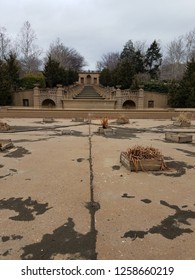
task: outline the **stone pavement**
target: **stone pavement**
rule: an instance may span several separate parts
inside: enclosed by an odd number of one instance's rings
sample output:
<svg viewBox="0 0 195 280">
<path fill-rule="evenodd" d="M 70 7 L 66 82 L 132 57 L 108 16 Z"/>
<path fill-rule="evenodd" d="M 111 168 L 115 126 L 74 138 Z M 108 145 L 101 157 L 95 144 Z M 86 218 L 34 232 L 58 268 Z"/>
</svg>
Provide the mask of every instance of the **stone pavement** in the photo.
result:
<svg viewBox="0 0 195 280">
<path fill-rule="evenodd" d="M 172 121 L 166 120 L 130 120 L 130 124 L 122 125 L 117 125 L 113 122 L 109 123 L 115 131 L 114 135 L 107 136 L 99 135 L 97 131 L 100 124 L 99 120 L 93 120 L 91 124 L 74 122 L 70 120 L 60 119 L 51 124 L 42 123 L 41 119 L 4 119 L 8 124 L 14 127 L 14 132 L 0 134 L 1 139 L 11 138 L 15 148 L 0 153 L 0 259 L 101 259 L 195 259 L 195 190 L 194 186 L 195 176 L 195 143 L 193 126 L 188 132 L 193 133 L 193 143 L 167 143 L 164 138 L 164 131 L 170 129 Z M 148 172 L 131 173 L 120 164 L 120 152 L 137 144 L 154 147 L 160 149 L 170 170 L 166 172 Z"/>
</svg>

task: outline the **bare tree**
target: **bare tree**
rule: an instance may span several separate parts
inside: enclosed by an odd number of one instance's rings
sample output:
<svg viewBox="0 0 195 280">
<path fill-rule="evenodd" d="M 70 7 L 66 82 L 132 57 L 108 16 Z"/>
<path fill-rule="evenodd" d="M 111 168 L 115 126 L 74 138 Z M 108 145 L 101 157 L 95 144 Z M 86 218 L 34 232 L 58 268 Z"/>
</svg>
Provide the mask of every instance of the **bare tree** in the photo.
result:
<svg viewBox="0 0 195 280">
<path fill-rule="evenodd" d="M 170 78 L 177 80 L 182 78 L 185 68 L 186 58 L 186 49 L 184 36 L 181 36 L 176 39 L 170 42 L 167 46 L 167 53 L 163 63 L 163 68 L 166 69 L 165 71 L 169 72 L 169 78 L 172 77 Z"/>
<path fill-rule="evenodd" d="M 167 53 L 171 63 L 185 63 L 186 54 L 185 51 L 185 41 L 183 36 L 181 36 L 177 39 L 173 40 L 167 47 L 168 52 Z"/>
<path fill-rule="evenodd" d="M 100 71 L 105 68 L 111 70 L 111 71 L 115 69 L 117 66 L 120 60 L 120 56 L 119 52 L 110 52 L 108 53 L 103 55 L 100 61 L 98 61 L 96 66 L 99 71 Z"/>
<path fill-rule="evenodd" d="M 134 42 L 134 47 L 135 51 L 140 51 L 140 53 L 144 56 L 145 55 L 148 48 L 147 43 L 146 45 L 146 41 L 141 41 L 139 40 Z"/>
<path fill-rule="evenodd" d="M 54 60 L 60 63 L 60 66 L 66 70 L 70 69 L 75 71 L 79 71 L 80 70 L 85 66 L 87 65 L 84 59 L 75 49 L 64 46 L 64 45 L 60 40 L 58 37 L 57 40 L 54 42 L 50 44 L 48 55 L 49 56 Z"/>
<path fill-rule="evenodd" d="M 0 59 L 3 60 L 4 60 L 7 54 L 9 53 L 10 49 L 10 43 L 11 41 L 7 35 L 7 31 L 6 30 L 4 27 L 0 27 Z"/>
<path fill-rule="evenodd" d="M 195 27 L 193 30 L 189 32 L 185 35 L 186 47 L 186 60 L 189 61 L 193 58 L 195 58 Z"/>
<path fill-rule="evenodd" d="M 191 31 L 184 35 L 180 36 L 174 40 L 170 42 L 167 46 L 167 51 L 165 59 L 164 59 L 161 71 L 163 78 L 165 78 L 179 80 L 182 78 L 186 68 L 187 62 L 191 61 L 195 56 L 195 29 L 191 30 Z"/>
<path fill-rule="evenodd" d="M 39 58 L 41 51 L 37 45 L 35 44 L 36 38 L 37 40 L 36 35 L 34 31 L 31 27 L 31 24 L 27 21 L 26 21 L 21 29 L 20 33 L 18 36 L 18 47 L 20 55 L 20 58 L 22 69 L 25 73 L 28 73 L 38 71 L 40 66 L 41 62 Z"/>
</svg>

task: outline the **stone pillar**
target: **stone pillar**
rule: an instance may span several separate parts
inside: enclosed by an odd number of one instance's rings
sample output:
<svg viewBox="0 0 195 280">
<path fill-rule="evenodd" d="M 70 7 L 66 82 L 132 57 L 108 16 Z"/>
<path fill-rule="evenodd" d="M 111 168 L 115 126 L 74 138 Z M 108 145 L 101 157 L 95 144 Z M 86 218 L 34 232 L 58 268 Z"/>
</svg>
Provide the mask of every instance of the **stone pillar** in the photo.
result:
<svg viewBox="0 0 195 280">
<path fill-rule="evenodd" d="M 40 108 L 41 107 L 40 104 L 40 90 L 38 86 L 35 86 L 33 90 L 33 103 L 35 108 Z"/>
<path fill-rule="evenodd" d="M 138 98 L 137 109 L 143 109 L 144 107 L 144 90 L 141 88 L 140 87 L 138 94 Z"/>
<path fill-rule="evenodd" d="M 99 73 L 97 76 L 97 85 L 101 84 L 99 82 Z"/>
<path fill-rule="evenodd" d="M 63 90 L 62 85 L 58 84 L 60 85 L 57 85 L 58 89 L 57 87 L 57 92 L 56 95 L 57 93 L 56 104 L 57 109 L 58 108 L 62 108 L 63 93 Z"/>
<path fill-rule="evenodd" d="M 113 98 L 111 90 L 107 92 L 109 93 L 109 99 L 112 100 L 112 96 Z"/>
<path fill-rule="evenodd" d="M 121 109 L 122 107 L 122 93 L 120 88 L 118 86 L 116 92 L 116 98 L 115 96 L 116 100 L 116 109 Z"/>
</svg>

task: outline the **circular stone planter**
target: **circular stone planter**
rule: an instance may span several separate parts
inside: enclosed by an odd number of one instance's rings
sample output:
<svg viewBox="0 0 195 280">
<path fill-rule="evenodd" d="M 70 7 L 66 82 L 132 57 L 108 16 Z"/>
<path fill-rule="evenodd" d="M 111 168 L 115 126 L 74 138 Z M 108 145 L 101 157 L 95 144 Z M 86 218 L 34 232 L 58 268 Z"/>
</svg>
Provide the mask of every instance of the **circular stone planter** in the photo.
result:
<svg viewBox="0 0 195 280">
<path fill-rule="evenodd" d="M 109 127 L 105 128 L 101 127 L 98 128 L 98 133 L 100 134 L 107 135 L 111 135 L 115 134 L 114 128 L 113 130 L 111 127 Z"/>
<path fill-rule="evenodd" d="M 192 135 L 181 133 L 176 133 L 166 132 L 165 135 L 165 140 L 173 142 L 182 143 L 188 143 L 192 142 Z"/>
<path fill-rule="evenodd" d="M 174 127 L 175 126 L 182 127 L 190 127 L 191 125 L 191 123 L 189 122 L 184 122 L 177 121 L 173 122 Z"/>
</svg>

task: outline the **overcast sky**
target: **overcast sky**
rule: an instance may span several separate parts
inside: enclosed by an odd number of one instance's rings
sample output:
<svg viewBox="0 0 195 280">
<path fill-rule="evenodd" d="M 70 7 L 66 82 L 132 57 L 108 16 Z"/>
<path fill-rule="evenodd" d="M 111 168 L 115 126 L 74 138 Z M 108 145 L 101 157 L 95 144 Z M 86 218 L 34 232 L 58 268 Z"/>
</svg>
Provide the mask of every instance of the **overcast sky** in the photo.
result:
<svg viewBox="0 0 195 280">
<path fill-rule="evenodd" d="M 37 43 L 46 53 L 51 42 L 55 41 L 59 37 L 65 46 L 74 48 L 83 56 L 88 63 L 87 69 L 94 70 L 96 67 L 96 62 L 101 59 L 101 56 L 109 52 L 122 51 L 124 44 L 130 39 L 134 42 L 138 40 L 145 41 L 150 45 L 155 39 L 160 41 L 163 46 L 179 36 L 187 33 L 195 28 L 195 0 L 0 0 L 0 27 L 5 27 L 9 35 L 14 38 L 19 32 L 25 21 L 29 21 L 37 37 Z"/>
</svg>

